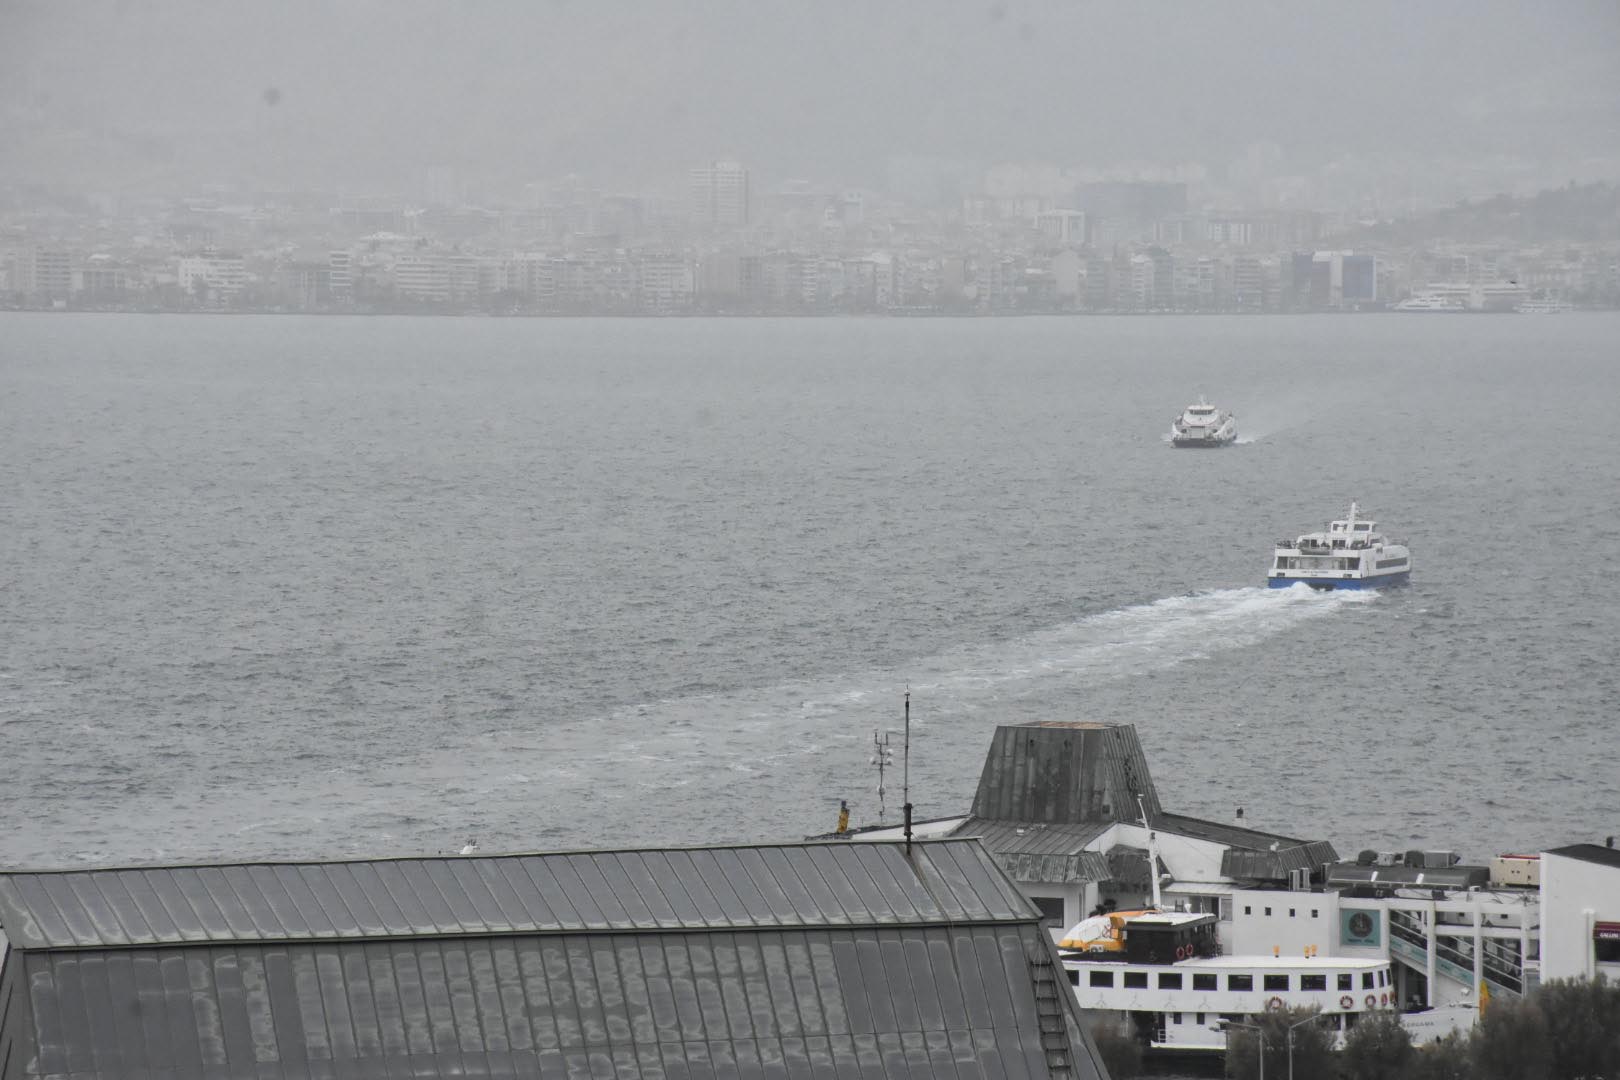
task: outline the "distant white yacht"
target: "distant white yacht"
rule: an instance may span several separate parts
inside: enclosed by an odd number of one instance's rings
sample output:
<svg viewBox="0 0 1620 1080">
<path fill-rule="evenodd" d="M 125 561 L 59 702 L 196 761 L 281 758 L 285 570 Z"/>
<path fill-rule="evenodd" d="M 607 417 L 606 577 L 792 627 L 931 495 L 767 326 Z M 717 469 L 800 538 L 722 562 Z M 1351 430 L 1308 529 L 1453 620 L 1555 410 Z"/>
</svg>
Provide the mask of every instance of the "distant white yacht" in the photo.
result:
<svg viewBox="0 0 1620 1080">
<path fill-rule="evenodd" d="M 1451 297 L 1431 294 L 1429 295 L 1415 296 L 1394 305 L 1393 310 L 1400 312 L 1463 312 L 1468 309 L 1461 301 Z"/>
<path fill-rule="evenodd" d="M 1284 588 L 1303 582 L 1315 590 L 1366 589 L 1403 584 L 1409 580 L 1411 565 L 1408 547 L 1387 541 L 1378 530 L 1377 522 L 1358 520 L 1358 506 L 1352 502 L 1348 518 L 1331 522 L 1328 530 L 1304 534 L 1292 541 L 1284 540 L 1277 544 L 1272 568 L 1268 571 L 1268 587 Z"/>
<path fill-rule="evenodd" d="M 1178 448 L 1219 448 L 1231 445 L 1236 441 L 1235 418 L 1232 413 L 1221 411 L 1200 397 L 1199 403 L 1188 406 L 1173 422 L 1171 433 L 1171 446 Z"/>
</svg>

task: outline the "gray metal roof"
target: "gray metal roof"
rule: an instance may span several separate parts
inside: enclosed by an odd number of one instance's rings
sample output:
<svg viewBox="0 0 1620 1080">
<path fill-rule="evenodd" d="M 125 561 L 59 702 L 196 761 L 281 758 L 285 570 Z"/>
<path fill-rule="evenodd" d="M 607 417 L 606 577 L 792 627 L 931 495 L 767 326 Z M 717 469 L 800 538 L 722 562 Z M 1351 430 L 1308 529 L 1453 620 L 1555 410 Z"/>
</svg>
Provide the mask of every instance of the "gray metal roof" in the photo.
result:
<svg viewBox="0 0 1620 1080">
<path fill-rule="evenodd" d="M 1319 841 L 1289 846 L 1280 846 L 1275 850 L 1247 850 L 1232 848 L 1222 854 L 1221 873 L 1229 878 L 1278 881 L 1286 879 L 1291 870 L 1316 870 L 1335 861 L 1337 857 L 1329 842 Z"/>
<path fill-rule="evenodd" d="M 1620 868 L 1620 849 L 1588 843 L 1581 843 L 1549 850 L 1545 853 L 1611 867 Z"/>
<path fill-rule="evenodd" d="M 978 837 L 1004 872 L 1015 881 L 1065 884 L 1107 880 L 1109 876 L 1108 860 L 1100 853 L 1086 850 L 1086 845 L 1107 830 L 1114 823 L 1054 824 L 1000 821 L 970 817 L 951 832 L 953 837 Z"/>
<path fill-rule="evenodd" d="M 770 846 L 407 859 L 325 863 L 279 863 L 0 873 L 0 922 L 16 949 L 121 947 L 164 944 L 377 939 L 424 936 L 937 924 L 1039 917 L 978 844 L 969 840 L 917 841 L 911 861 L 897 844 L 840 842 Z"/>
<path fill-rule="evenodd" d="M 1162 811 L 1145 758 L 1133 726 L 1095 723 L 1046 722 L 997 727 L 970 811 L 975 817 L 1026 822 L 1071 823 L 1138 820 L 1138 795 L 1151 819 Z"/>
<path fill-rule="evenodd" d="M 1301 839 L 1235 825 L 1166 812 L 1156 823 L 1165 830 L 1234 847 L 1255 850 L 1269 850 L 1273 844 L 1279 847 L 1291 847 L 1309 843 Z M 1329 859 L 1337 859 L 1336 854 Z"/>
<path fill-rule="evenodd" d="M 1 911 L 14 945 L 0 967 L 0 1080 L 150 1078 L 551 1077 L 930 1077 L 1083 1080 L 1106 1077 L 1035 909 L 1018 895 L 976 840 L 917 842 L 908 861 L 901 844 L 843 842 L 768 847 L 35 873 L 0 875 Z"/>
</svg>

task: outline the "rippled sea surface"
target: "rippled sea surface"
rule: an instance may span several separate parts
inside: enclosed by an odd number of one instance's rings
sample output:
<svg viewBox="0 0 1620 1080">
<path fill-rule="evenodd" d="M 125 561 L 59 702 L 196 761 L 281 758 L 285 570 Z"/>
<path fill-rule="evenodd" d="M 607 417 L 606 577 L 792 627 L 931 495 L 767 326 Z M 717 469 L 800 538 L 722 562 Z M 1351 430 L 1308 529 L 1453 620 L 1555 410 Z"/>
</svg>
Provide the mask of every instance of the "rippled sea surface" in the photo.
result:
<svg viewBox="0 0 1620 1080">
<path fill-rule="evenodd" d="M 1241 805 L 1252 825 L 1358 848 L 1454 847 L 1475 858 L 1620 833 L 1620 519 L 1620 318 L 1602 315 L 913 320 L 510 320 L 0 314 L 0 863 L 11 865 L 436 852 L 478 837 L 484 851 L 795 838 L 832 828 L 841 797 L 861 823 L 877 818 L 872 731 L 899 727 L 903 689 L 913 692 L 912 796 L 923 818 L 965 810 L 996 723 L 1080 719 L 1135 723 L 1166 807 L 1224 821 Z M 1367 596 L 1261 589 L 1272 542 L 1342 515 L 1352 497 L 1414 550 L 1413 587 Z M 1243 444 L 1219 453 L 1172 452 L 1162 441 L 1172 415 L 1200 392 L 1237 412 Z"/>
</svg>

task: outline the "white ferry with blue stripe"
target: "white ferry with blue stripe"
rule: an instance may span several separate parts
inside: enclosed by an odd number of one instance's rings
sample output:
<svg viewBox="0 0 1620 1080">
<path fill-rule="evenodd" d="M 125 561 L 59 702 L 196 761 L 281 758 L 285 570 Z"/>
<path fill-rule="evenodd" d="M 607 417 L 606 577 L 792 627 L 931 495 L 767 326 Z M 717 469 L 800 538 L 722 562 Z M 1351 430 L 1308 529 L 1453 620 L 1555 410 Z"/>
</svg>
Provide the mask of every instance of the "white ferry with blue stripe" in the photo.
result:
<svg viewBox="0 0 1620 1080">
<path fill-rule="evenodd" d="M 1352 502 L 1348 518 L 1331 522 L 1327 530 L 1304 534 L 1292 541 L 1279 541 L 1268 577 L 1268 587 L 1285 588 L 1302 583 L 1319 590 L 1350 589 L 1368 589 L 1406 584 L 1410 579 L 1411 561 L 1407 546 L 1389 541 L 1378 530 L 1377 522 L 1359 519 L 1357 505 Z"/>
</svg>

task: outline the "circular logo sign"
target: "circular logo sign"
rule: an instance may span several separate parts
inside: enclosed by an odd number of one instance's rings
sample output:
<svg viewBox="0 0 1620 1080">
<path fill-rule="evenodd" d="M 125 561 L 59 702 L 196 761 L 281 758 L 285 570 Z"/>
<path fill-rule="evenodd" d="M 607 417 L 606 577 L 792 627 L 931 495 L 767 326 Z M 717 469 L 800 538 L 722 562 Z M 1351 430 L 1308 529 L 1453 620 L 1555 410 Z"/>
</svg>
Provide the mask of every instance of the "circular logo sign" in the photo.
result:
<svg viewBox="0 0 1620 1080">
<path fill-rule="evenodd" d="M 1371 915 L 1365 912 L 1356 912 L 1351 914 L 1348 920 L 1348 927 L 1352 935 L 1358 938 L 1368 938 L 1374 933 L 1374 921 Z"/>
</svg>

